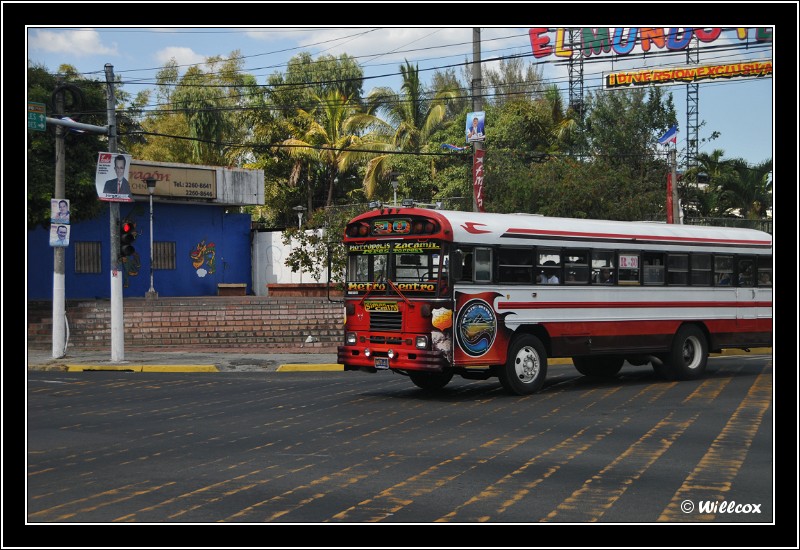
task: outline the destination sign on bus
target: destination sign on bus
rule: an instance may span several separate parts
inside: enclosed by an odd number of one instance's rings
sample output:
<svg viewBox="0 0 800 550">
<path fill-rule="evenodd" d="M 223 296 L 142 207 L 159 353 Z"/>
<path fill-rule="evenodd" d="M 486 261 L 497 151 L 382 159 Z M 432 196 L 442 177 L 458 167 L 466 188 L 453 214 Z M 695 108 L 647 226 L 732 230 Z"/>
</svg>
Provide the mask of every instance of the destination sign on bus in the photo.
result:
<svg viewBox="0 0 800 550">
<path fill-rule="evenodd" d="M 364 254 L 388 254 L 391 247 L 391 243 L 370 243 L 368 244 L 352 244 L 349 248 L 350 252 L 360 252 Z"/>
<path fill-rule="evenodd" d="M 405 235 L 410 233 L 411 229 L 411 219 L 393 219 L 389 220 L 383 219 L 381 220 L 374 220 L 372 232 L 373 235 Z"/>
<path fill-rule="evenodd" d="M 395 244 L 395 253 L 422 253 L 428 251 L 440 249 L 440 244 L 435 242 L 403 242 Z"/>
<path fill-rule="evenodd" d="M 403 282 L 394 284 L 396 289 L 402 292 L 435 292 L 437 288 L 438 283 L 434 282 Z M 348 282 L 346 291 L 349 293 L 357 292 L 376 291 L 385 291 L 387 288 L 387 284 L 382 282 Z"/>
<path fill-rule="evenodd" d="M 639 255 L 625 255 L 619 254 L 619 264 L 620 268 L 637 269 L 639 268 Z"/>
</svg>

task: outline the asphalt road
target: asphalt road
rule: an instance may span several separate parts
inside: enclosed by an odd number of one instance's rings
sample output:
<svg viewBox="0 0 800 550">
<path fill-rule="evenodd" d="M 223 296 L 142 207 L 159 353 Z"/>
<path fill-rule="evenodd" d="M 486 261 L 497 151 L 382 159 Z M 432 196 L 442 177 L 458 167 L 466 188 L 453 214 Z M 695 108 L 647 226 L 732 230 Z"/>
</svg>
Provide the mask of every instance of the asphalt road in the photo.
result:
<svg viewBox="0 0 800 550">
<path fill-rule="evenodd" d="M 671 383 L 655 378 L 650 368 L 625 366 L 618 380 L 600 380 L 580 376 L 571 365 L 554 365 L 543 391 L 526 397 L 507 395 L 495 380 L 471 381 L 456 378 L 441 392 L 420 391 L 406 378 L 389 372 L 243 372 L 219 373 L 73 372 L 29 371 L 27 377 L 27 522 L 31 524 L 126 523 L 434 524 L 623 523 L 774 523 L 778 511 L 774 506 L 773 397 L 771 355 L 712 357 L 706 379 Z"/>
</svg>

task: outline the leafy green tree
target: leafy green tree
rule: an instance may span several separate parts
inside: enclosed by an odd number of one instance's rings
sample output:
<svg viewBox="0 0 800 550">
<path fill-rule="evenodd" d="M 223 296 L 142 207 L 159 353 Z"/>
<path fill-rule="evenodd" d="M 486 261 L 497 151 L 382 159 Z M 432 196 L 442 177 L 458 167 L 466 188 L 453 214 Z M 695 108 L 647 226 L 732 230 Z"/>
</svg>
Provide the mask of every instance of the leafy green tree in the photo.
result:
<svg viewBox="0 0 800 550">
<path fill-rule="evenodd" d="M 329 258 L 331 263 L 330 281 L 340 283 L 344 281 L 344 271 L 346 263 L 346 250 L 343 244 L 344 231 L 347 223 L 351 218 L 363 212 L 363 207 L 357 205 L 345 207 L 332 207 L 316 210 L 311 215 L 307 225 L 313 229 L 300 230 L 294 227 L 287 228 L 282 234 L 283 245 L 293 245 L 284 263 L 295 272 L 303 271 L 311 274 L 315 281 L 326 282 L 323 278 L 324 272 L 327 268 Z"/>
<path fill-rule="evenodd" d="M 583 137 L 585 144 L 582 150 L 596 159 L 603 159 L 605 163 L 615 166 L 626 166 L 643 176 L 652 170 L 663 171 L 666 160 L 662 157 L 655 167 L 651 165 L 659 159 L 659 154 L 654 151 L 657 138 L 677 120 L 671 94 L 666 94 L 661 87 L 652 87 L 647 89 L 600 91 L 590 93 L 586 105 L 585 131 Z"/>
<path fill-rule="evenodd" d="M 448 89 L 437 90 L 432 96 L 420 82 L 418 66 L 413 66 L 407 61 L 400 68 L 403 81 L 400 94 L 386 87 L 379 87 L 372 90 L 366 100 L 368 106 L 365 116 L 355 122 L 362 127 L 369 127 L 373 131 L 363 141 L 377 149 L 382 149 L 385 153 L 373 156 L 367 164 L 364 180 L 364 189 L 367 197 L 372 197 L 379 182 L 388 180 L 395 168 L 398 159 L 389 151 L 421 152 L 431 136 L 441 125 L 447 112 L 447 103 L 458 96 L 458 90 Z"/>
<path fill-rule="evenodd" d="M 175 107 L 186 119 L 189 136 L 192 141 L 192 163 L 222 166 L 229 165 L 242 165 L 242 151 L 240 147 L 248 130 L 240 124 L 239 115 L 242 109 L 246 109 L 248 101 L 247 86 L 253 82 L 240 72 L 244 62 L 239 52 L 235 50 L 227 60 L 218 56 L 207 58 L 205 63 L 206 71 L 195 65 L 187 69 L 171 98 Z"/>
<path fill-rule="evenodd" d="M 522 57 L 511 57 L 506 59 L 501 59 L 495 68 L 489 68 L 485 70 L 482 79 L 484 85 L 490 92 L 485 99 L 488 104 L 499 106 L 508 101 L 515 101 L 521 99 L 532 100 L 542 94 L 544 90 L 542 71 L 533 64 L 525 65 Z"/>
<path fill-rule="evenodd" d="M 177 62 L 173 58 L 157 72 L 155 95 L 157 103 L 154 107 L 149 105 L 152 95 L 150 90 L 143 91 L 137 96 L 136 105 L 141 115 L 139 119 L 142 127 L 144 138 L 143 142 L 132 146 L 131 153 L 135 159 L 180 163 L 191 163 L 194 153 L 194 146 L 189 137 L 188 119 L 177 109 L 172 96 L 179 82 Z"/>
<path fill-rule="evenodd" d="M 625 220 L 655 219 L 663 214 L 664 195 L 662 189 L 654 187 L 648 181 L 637 179 L 630 171 L 626 173 L 601 161 L 584 162 L 565 156 L 559 156 L 540 163 L 532 163 L 526 167 L 510 160 L 500 161 L 499 165 L 487 164 L 487 209 L 496 212 L 523 212 L 562 217 Z"/>
<path fill-rule="evenodd" d="M 326 204 L 333 185 L 331 201 L 336 202 L 347 196 L 357 166 L 331 175 L 331 165 L 315 161 L 311 149 L 302 150 L 302 142 L 318 147 L 325 139 L 309 134 L 312 119 L 321 128 L 330 131 L 329 124 L 321 117 L 332 114 L 329 107 L 322 105 L 324 98 L 334 95 L 334 108 L 356 111 L 360 104 L 363 84 L 363 70 L 353 58 L 345 54 L 338 57 L 327 55 L 314 59 L 304 51 L 291 59 L 285 73 L 277 72 L 268 77 L 267 82 L 251 99 L 252 108 L 250 122 L 253 158 L 246 167 L 264 170 L 266 205 L 262 208 L 251 208 L 259 218 L 273 223 L 276 227 L 289 226 L 294 215 L 291 208 L 301 203 L 312 209 Z M 344 106 L 338 103 L 340 97 L 348 98 L 349 105 Z"/>
<path fill-rule="evenodd" d="M 27 100 L 45 103 L 47 116 L 55 116 L 55 92 L 60 86 L 64 96 L 64 114 L 78 122 L 99 126 L 108 125 L 106 103 L 106 82 L 82 78 L 75 68 L 69 65 L 60 65 L 57 74 L 51 74 L 44 65 L 30 65 L 27 70 Z M 73 222 L 94 218 L 102 212 L 105 203 L 98 200 L 95 182 L 98 152 L 108 150 L 107 135 L 89 132 L 77 133 L 66 130 L 64 134 L 66 155 L 64 159 L 65 181 L 65 197 L 70 200 L 71 218 Z M 37 226 L 48 227 L 50 218 L 50 200 L 54 197 L 55 157 L 55 125 L 48 125 L 46 131 L 27 131 L 27 222 L 30 229 Z M 130 121 L 122 116 L 120 122 L 123 128 L 130 128 Z M 120 149 L 124 150 L 125 139 L 120 139 Z M 125 99 L 124 93 L 117 96 Z"/>
</svg>

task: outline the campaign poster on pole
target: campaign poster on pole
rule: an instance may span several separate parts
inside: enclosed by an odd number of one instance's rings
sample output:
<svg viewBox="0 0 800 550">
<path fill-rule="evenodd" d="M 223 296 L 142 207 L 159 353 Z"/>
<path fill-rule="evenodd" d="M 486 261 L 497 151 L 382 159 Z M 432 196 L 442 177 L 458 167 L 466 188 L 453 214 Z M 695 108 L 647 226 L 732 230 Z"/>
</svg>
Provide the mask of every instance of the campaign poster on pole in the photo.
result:
<svg viewBox="0 0 800 550">
<path fill-rule="evenodd" d="M 467 143 L 478 141 L 484 141 L 485 137 L 484 129 L 485 119 L 485 111 L 474 112 L 468 113 L 466 121 L 466 139 Z"/>
<path fill-rule="evenodd" d="M 68 199 L 55 199 L 51 199 L 51 215 L 50 222 L 53 223 L 70 224 L 70 203 Z"/>
<path fill-rule="evenodd" d="M 69 245 L 70 229 L 70 225 L 58 223 L 51 224 L 49 243 L 51 247 L 66 247 Z"/>
<path fill-rule="evenodd" d="M 107 152 L 100 152 L 96 172 L 96 187 L 99 199 L 103 201 L 116 202 L 133 202 L 129 181 L 130 159 L 130 155 Z"/>
</svg>

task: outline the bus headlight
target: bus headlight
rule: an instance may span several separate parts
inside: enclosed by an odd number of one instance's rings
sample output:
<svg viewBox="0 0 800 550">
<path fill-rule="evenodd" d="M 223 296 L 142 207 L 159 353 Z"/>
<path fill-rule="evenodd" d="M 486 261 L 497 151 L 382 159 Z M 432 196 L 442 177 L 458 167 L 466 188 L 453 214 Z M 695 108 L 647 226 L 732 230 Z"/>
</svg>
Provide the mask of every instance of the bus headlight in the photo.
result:
<svg viewBox="0 0 800 550">
<path fill-rule="evenodd" d="M 370 357 L 371 355 L 371 350 L 369 348 L 365 348 L 364 351 L 364 356 L 366 357 Z"/>
<path fill-rule="evenodd" d="M 417 349 L 428 349 L 428 337 L 424 335 L 418 335 L 417 337 L 416 335 L 416 340 L 415 345 Z"/>
<path fill-rule="evenodd" d="M 387 352 L 387 355 L 389 359 L 394 359 L 396 354 L 395 353 L 393 349 L 389 349 Z"/>
<path fill-rule="evenodd" d="M 355 332 L 347 332 L 346 335 L 346 345 L 355 345 L 357 341 L 357 336 Z"/>
</svg>

